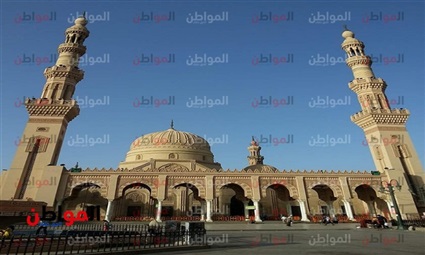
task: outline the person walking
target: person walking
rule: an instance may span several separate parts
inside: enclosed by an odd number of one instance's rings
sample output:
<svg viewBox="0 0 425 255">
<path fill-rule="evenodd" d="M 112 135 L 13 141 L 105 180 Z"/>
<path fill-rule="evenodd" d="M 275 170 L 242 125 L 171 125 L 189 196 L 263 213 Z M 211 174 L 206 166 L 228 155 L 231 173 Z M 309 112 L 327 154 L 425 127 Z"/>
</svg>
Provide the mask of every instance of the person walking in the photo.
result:
<svg viewBox="0 0 425 255">
<path fill-rule="evenodd" d="M 9 226 L 5 229 L 4 230 L 0 230 L 0 237 L 9 238 L 12 236 L 13 236 L 14 227 L 15 226 L 11 225 Z"/>
<path fill-rule="evenodd" d="M 148 232 L 153 235 L 154 235 L 158 234 L 159 230 L 159 226 L 160 226 L 158 221 L 154 218 L 151 218 L 151 222 L 149 224 L 148 228 Z"/>
<path fill-rule="evenodd" d="M 110 231 L 112 226 L 111 227 L 111 223 L 107 220 L 104 220 L 103 230 L 106 231 Z"/>
<path fill-rule="evenodd" d="M 45 222 L 41 221 L 39 223 L 39 227 L 36 232 L 36 235 L 39 235 L 40 232 L 43 231 L 44 235 L 47 235 L 47 226 Z"/>
<path fill-rule="evenodd" d="M 287 226 L 291 227 L 293 222 L 293 217 L 291 214 L 286 220 L 286 222 Z"/>
</svg>

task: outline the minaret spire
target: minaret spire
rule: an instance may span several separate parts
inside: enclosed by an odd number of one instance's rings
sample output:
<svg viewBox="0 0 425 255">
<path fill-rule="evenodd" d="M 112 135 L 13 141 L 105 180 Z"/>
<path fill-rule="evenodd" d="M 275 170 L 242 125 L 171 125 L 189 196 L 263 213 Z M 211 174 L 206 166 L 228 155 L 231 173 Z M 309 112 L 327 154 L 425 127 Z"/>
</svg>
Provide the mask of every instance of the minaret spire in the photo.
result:
<svg viewBox="0 0 425 255">
<path fill-rule="evenodd" d="M 173 120 L 171 120 L 170 127 L 172 129 L 174 129 L 174 124 Z"/>
<path fill-rule="evenodd" d="M 45 69 L 44 74 L 47 80 L 42 93 L 41 97 L 43 100 L 43 105 L 52 104 L 54 100 L 72 100 L 76 85 L 84 76 L 84 72 L 78 68 L 79 61 L 80 57 L 84 55 L 86 51 L 86 47 L 84 44 L 85 39 L 89 36 L 89 32 L 86 27 L 88 22 L 85 17 L 80 17 L 75 20 L 74 25 L 65 30 L 65 42 L 59 45 L 58 50 L 59 56 L 54 66 Z"/>
<path fill-rule="evenodd" d="M 387 85 L 383 79 L 375 77 L 371 67 L 372 63 L 371 58 L 364 53 L 364 43 L 355 38 L 354 32 L 347 29 L 342 34 L 343 39 L 342 48 L 347 54 L 346 64 L 351 68 L 354 78 L 349 84 L 349 88 L 356 93 L 362 110 L 351 116 L 351 120 L 363 130 L 377 170 L 381 173 L 385 173 L 389 180 L 394 179 L 405 184 L 407 187 L 398 192 L 398 201 L 404 209 L 402 213 L 417 213 L 417 207 L 423 206 L 425 210 L 425 188 L 422 192 L 422 198 L 412 197 L 412 194 L 419 194 L 420 187 L 424 187 L 425 176 L 423 173 L 423 168 L 406 128 L 406 123 L 410 114 L 407 109 L 392 109 L 389 104 L 385 92 Z"/>
<path fill-rule="evenodd" d="M 364 53 L 364 43 L 356 39 L 354 33 L 346 28 L 346 30 L 342 33 L 342 37 L 346 39 L 342 44 L 342 48 L 347 54 L 346 62 L 353 72 L 354 80 L 349 85 L 350 89 L 354 91 L 358 95 L 358 99 L 363 110 L 374 110 L 379 109 L 390 110 L 390 108 L 385 92 L 387 86 L 384 80 L 375 77 L 371 67 L 372 63 L 371 58 Z M 367 87 L 363 85 L 368 84 Z"/>
<path fill-rule="evenodd" d="M 252 165 L 263 164 L 264 157 L 260 155 L 261 148 L 258 143 L 257 140 L 256 142 L 253 135 L 252 138 L 249 148 L 248 146 L 249 156 L 247 156 L 249 165 Z"/>
<path fill-rule="evenodd" d="M 84 17 L 80 17 L 75 20 L 75 24 L 65 30 L 65 42 L 59 45 L 58 50 L 59 56 L 54 66 L 49 67 L 44 70 L 44 74 L 46 81 L 43 89 L 40 98 L 26 98 L 25 105 L 29 115 L 29 119 L 23 133 L 23 137 L 30 137 L 29 142 L 20 144 L 18 148 L 11 166 L 14 172 L 9 172 L 6 183 L 18 183 L 16 189 L 2 189 L 0 193 L 3 193 L 1 197 L 5 196 L 9 198 L 22 199 L 26 197 L 30 197 L 36 200 L 42 197 L 45 199 L 51 192 L 37 188 L 36 190 L 26 185 L 31 178 L 37 179 L 45 175 L 45 167 L 51 167 L 56 165 L 60 154 L 68 124 L 72 119 L 79 115 L 80 110 L 76 100 L 72 99 L 75 89 L 77 83 L 83 79 L 84 72 L 78 68 L 78 59 L 85 54 L 86 48 L 83 44 L 89 33 L 86 26 L 88 22 Z M 49 176 L 55 178 L 61 174 L 61 170 L 56 171 L 49 171 Z"/>
</svg>

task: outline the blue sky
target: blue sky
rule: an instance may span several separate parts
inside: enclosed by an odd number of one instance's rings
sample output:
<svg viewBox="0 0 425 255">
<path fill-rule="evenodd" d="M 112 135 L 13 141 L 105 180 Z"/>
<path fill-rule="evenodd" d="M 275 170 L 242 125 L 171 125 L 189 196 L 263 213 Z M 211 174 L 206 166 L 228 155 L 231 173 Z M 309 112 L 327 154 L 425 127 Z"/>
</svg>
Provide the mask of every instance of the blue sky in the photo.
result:
<svg viewBox="0 0 425 255">
<path fill-rule="evenodd" d="M 353 78 L 352 71 L 341 61 L 346 58 L 341 48 L 343 25 L 347 25 L 366 46 L 365 52 L 374 57 L 373 70 L 376 76 L 384 79 L 388 85 L 386 93 L 394 108 L 408 108 L 411 113 L 407 126 L 421 160 L 424 163 L 424 2 L 402 2 L 389 3 L 352 1 L 335 2 L 325 1 L 282 2 L 252 1 L 201 1 L 197 2 L 147 1 L 41 1 L 36 3 L 23 1 L 3 1 L 1 7 L 1 99 L 2 103 L 1 130 L 1 170 L 9 168 L 28 117 L 26 110 L 21 104 L 24 97 L 39 97 L 45 82 L 43 70 L 54 64 L 58 45 L 64 41 L 64 33 L 78 13 L 87 12 L 90 34 L 85 43 L 88 52 L 79 67 L 85 71 L 85 78 L 78 84 L 74 97 L 80 101 L 80 115 L 69 124 L 59 162 L 71 167 L 78 161 L 81 167 L 116 168 L 124 158 L 132 142 L 141 135 L 167 129 L 172 118 L 176 129 L 193 133 L 212 141 L 211 148 L 217 162 L 221 163 L 223 168 L 240 169 L 247 165 L 248 146 L 252 135 L 260 141 L 265 162 L 280 169 L 321 170 L 375 170 L 362 130 L 349 120 L 351 115 L 361 110 L 356 95 L 347 86 Z M 77 144 L 76 137 L 87 137 L 89 142 Z M 313 143 L 317 139 L 327 137 L 326 143 Z M 101 138 L 97 144 L 91 139 Z"/>
</svg>

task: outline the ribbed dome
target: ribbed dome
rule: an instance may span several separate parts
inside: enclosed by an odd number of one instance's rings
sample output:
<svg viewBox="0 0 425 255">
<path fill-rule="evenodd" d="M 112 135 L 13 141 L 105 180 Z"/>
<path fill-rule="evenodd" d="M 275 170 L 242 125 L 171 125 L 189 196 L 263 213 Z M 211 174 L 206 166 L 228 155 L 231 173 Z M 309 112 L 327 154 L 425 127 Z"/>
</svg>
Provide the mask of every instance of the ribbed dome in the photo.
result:
<svg viewBox="0 0 425 255">
<path fill-rule="evenodd" d="M 203 164 L 215 164 L 214 160 L 214 156 L 211 151 L 209 143 L 203 138 L 197 135 L 187 132 L 175 130 L 173 127 L 169 128 L 169 129 L 144 135 L 138 138 L 132 143 L 124 161 L 120 163 L 119 167 L 130 168 L 136 167 L 153 159 L 157 160 L 182 161 L 194 160 Z"/>
<path fill-rule="evenodd" d="M 210 146 L 207 141 L 203 138 L 197 135 L 188 132 L 180 131 L 171 128 L 164 131 L 156 132 L 141 136 L 134 141 L 131 145 L 130 150 L 137 150 L 143 148 L 166 148 L 168 149 L 173 147 L 200 150 L 202 150 L 210 152 Z"/>
<path fill-rule="evenodd" d="M 257 164 L 255 165 L 251 165 L 246 167 L 241 170 L 244 171 L 248 171 L 250 170 L 254 172 L 256 170 L 257 170 L 264 173 L 276 173 L 280 171 L 276 168 L 272 166 L 263 164 Z"/>
</svg>

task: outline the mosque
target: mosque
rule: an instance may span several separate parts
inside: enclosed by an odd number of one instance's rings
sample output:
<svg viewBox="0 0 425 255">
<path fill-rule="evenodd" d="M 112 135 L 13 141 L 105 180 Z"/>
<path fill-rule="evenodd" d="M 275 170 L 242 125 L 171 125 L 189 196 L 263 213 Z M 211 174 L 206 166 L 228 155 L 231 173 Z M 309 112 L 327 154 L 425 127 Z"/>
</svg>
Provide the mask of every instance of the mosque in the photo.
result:
<svg viewBox="0 0 425 255">
<path fill-rule="evenodd" d="M 225 170 L 215 160 L 209 144 L 205 139 L 195 134 L 174 129 L 173 122 L 167 130 L 151 133 L 138 138 L 132 143 L 124 161 L 115 169 L 82 169 L 76 166 L 69 169 L 57 163 L 68 124 L 79 115 L 80 110 L 76 100 L 72 99 L 77 83 L 84 78 L 84 71 L 78 67 L 78 59 L 86 53 L 84 42 L 89 36 L 86 17 L 80 17 L 65 31 L 65 40 L 58 48 L 59 56 L 55 65 L 44 70 L 46 82 L 39 98 L 27 98 L 25 104 L 29 118 L 22 137 L 30 137 L 29 142 L 19 144 L 10 169 L 1 172 L 1 182 L 0 203 L 2 212 L 21 213 L 29 212 L 32 207 L 39 211 L 44 204 L 50 210 L 57 211 L 60 205 L 62 210 L 85 211 L 90 220 L 142 220 L 148 217 L 156 217 L 158 221 L 173 219 L 207 221 L 205 222 L 253 219 L 257 222 L 280 219 L 280 215 L 293 215 L 295 220 L 308 222 L 323 214 L 334 214 L 348 221 L 381 213 L 388 218 L 396 218 L 397 204 L 403 218 L 416 218 L 425 212 L 424 170 L 406 128 L 406 122 L 410 114 L 408 110 L 390 108 L 385 92 L 387 85 L 383 79 L 375 77 L 371 67 L 371 58 L 364 53 L 364 43 L 356 39 L 354 33 L 346 29 L 342 34 L 342 48 L 346 53 L 346 63 L 355 76 L 348 87 L 357 95 L 361 111 L 351 116 L 351 120 L 363 130 L 368 141 L 376 141 L 368 145 L 376 167 L 374 172 L 334 171 L 285 171 L 263 163 L 259 142 L 247 140 L 248 166 L 238 170 Z M 36 185 L 35 180 L 50 180 L 54 185 Z M 382 137 L 391 139 L 391 145 L 378 140 Z M 394 200 L 388 191 L 393 186 Z M 396 190 L 397 182 L 403 186 Z"/>
</svg>

